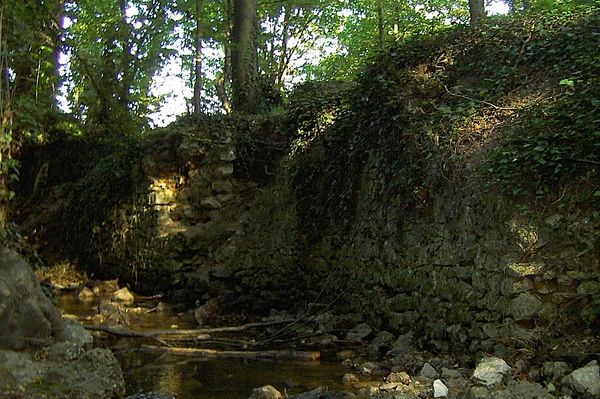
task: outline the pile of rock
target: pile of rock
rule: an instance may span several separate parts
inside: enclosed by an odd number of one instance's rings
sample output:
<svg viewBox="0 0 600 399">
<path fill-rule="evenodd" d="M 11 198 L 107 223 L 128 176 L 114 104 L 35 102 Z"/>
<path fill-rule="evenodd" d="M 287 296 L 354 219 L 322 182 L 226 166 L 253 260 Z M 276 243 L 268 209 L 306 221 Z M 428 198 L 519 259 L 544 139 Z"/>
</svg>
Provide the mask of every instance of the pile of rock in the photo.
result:
<svg viewBox="0 0 600 399">
<path fill-rule="evenodd" d="M 502 359 L 494 357 L 482 358 L 473 371 L 452 367 L 435 367 L 429 362 L 424 363 L 419 372 L 412 376 L 404 371 L 398 371 L 404 367 L 392 366 L 390 371 L 390 364 L 385 362 L 346 363 L 353 369 L 353 373 L 344 374 L 343 381 L 352 392 L 340 391 L 331 391 L 321 388 L 288 397 L 298 399 L 350 399 L 354 398 L 383 399 L 457 398 L 472 399 L 549 399 L 600 398 L 600 379 L 598 363 L 594 361 L 583 367 L 571 372 L 565 363 L 557 362 L 546 362 L 543 367 L 543 382 L 533 382 L 516 378 L 514 370 Z M 284 396 L 273 386 L 265 386 L 254 390 L 249 399 L 280 399 Z M 437 359 L 437 363 L 442 364 L 450 360 Z"/>
<path fill-rule="evenodd" d="M 397 336 L 385 331 L 376 334 L 366 322 L 357 324 L 346 333 L 345 340 L 359 344 L 366 349 L 364 355 L 373 360 L 361 360 L 361 356 L 354 352 L 346 350 L 338 353 L 348 371 L 339 381 L 347 388 L 347 392 L 325 390 L 321 388 L 290 397 L 300 399 L 344 398 L 393 399 L 445 398 L 454 399 L 573 399 L 577 398 L 600 399 L 600 368 L 596 360 L 574 369 L 564 361 L 550 361 L 526 367 L 518 361 L 511 366 L 502 358 L 487 355 L 472 363 L 473 358 L 465 357 L 458 360 L 448 355 L 436 357 L 425 352 L 417 351 L 413 345 L 413 334 L 409 333 Z M 255 389 L 249 399 L 278 399 L 284 396 L 271 385 Z M 460 363 L 475 364 L 475 368 L 459 367 Z"/>
</svg>

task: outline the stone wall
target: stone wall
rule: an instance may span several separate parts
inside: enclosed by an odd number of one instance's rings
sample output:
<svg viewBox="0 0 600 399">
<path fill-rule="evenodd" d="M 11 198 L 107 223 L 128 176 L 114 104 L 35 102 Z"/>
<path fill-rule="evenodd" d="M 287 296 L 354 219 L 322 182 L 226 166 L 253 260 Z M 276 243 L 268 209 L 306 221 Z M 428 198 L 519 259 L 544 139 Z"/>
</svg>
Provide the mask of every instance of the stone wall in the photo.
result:
<svg viewBox="0 0 600 399">
<path fill-rule="evenodd" d="M 579 331 L 596 324 L 600 305 L 596 295 L 600 290 L 600 249 L 598 220 L 592 217 L 593 212 L 553 203 L 541 208 L 517 206 L 485 188 L 485 180 L 474 172 L 462 181 L 436 188 L 411 213 L 401 213 L 403 198 L 385 189 L 377 153 L 365 163 L 352 224 L 342 231 L 334 228 L 323 232 L 318 242 L 311 241 L 299 226 L 298 204 L 294 192 L 295 159 L 284 160 L 274 183 L 262 186 L 234 178 L 235 146 L 230 137 L 182 135 L 148 151 L 143 163 L 145 179 L 136 202 L 113 210 L 103 229 L 95 231 L 96 248 L 107 249 L 97 254 L 100 266 L 123 278 L 140 292 L 168 294 L 200 305 L 216 298 L 222 312 L 245 309 L 268 313 L 269 309 L 301 308 L 314 301 L 322 305 L 333 303 L 362 314 L 372 326 L 400 333 L 412 330 L 425 341 L 444 347 L 450 343 L 474 351 L 489 351 L 499 344 L 539 342 L 549 331 Z"/>
<path fill-rule="evenodd" d="M 252 189 L 251 185 L 238 184 L 233 178 L 233 163 L 236 159 L 235 146 L 229 137 L 194 137 L 190 135 L 176 134 L 161 145 L 149 148 L 143 160 L 143 173 L 145 177 L 134 190 L 139 193 L 133 203 L 125 204 L 112 210 L 104 228 L 96 231 L 94 235 L 94 247 L 107 249 L 98 255 L 96 260 L 104 274 L 117 275 L 139 291 L 153 294 L 164 292 L 172 293 L 190 287 L 194 281 L 195 293 L 187 295 L 202 296 L 203 289 L 220 290 L 223 286 L 213 282 L 208 285 L 209 277 L 224 278 L 229 274 L 222 266 L 224 260 L 235 254 L 235 242 L 240 232 L 240 220 L 237 214 L 232 214 L 229 209 L 238 209 L 241 205 L 240 191 Z"/>
<path fill-rule="evenodd" d="M 246 297 L 241 303 L 251 303 L 258 309 L 300 307 L 313 301 L 345 303 L 349 309 L 362 312 L 371 325 L 398 332 L 416 331 L 423 341 L 447 348 L 449 343 L 473 351 L 491 351 L 500 346 L 536 345 L 552 332 L 581 332 L 597 323 L 598 305 L 596 295 L 600 290 L 600 227 L 590 211 L 555 204 L 540 208 L 518 206 L 485 189 L 485 181 L 475 173 L 459 184 L 449 184 L 432 193 L 414 213 L 405 216 L 398 211 L 401 199 L 383 191 L 374 154 L 365 167 L 353 225 L 345 231 L 329 231 L 318 243 L 307 242 L 305 235 L 299 231 L 290 173 L 294 170 L 292 162 L 284 162 L 276 184 L 242 193 L 239 202 L 229 202 L 218 211 L 230 223 L 232 235 L 219 238 L 208 253 L 232 256 L 205 258 L 196 264 L 212 265 L 202 269 L 204 286 L 226 281 L 228 289 Z M 218 235 L 208 227 L 193 227 L 185 235 L 201 241 Z M 193 240 L 187 240 L 187 250 L 194 253 Z"/>
<path fill-rule="evenodd" d="M 462 349 L 491 352 L 497 348 L 520 346 L 534 347 L 550 336 L 583 332 L 598 324 L 600 281 L 600 226 L 591 209 L 579 209 L 571 204 L 547 204 L 543 207 L 510 203 L 500 195 L 488 190 L 485 180 L 474 172 L 458 184 L 449 184 L 433 191 L 413 213 L 403 214 L 400 210 L 403 199 L 382 187 L 384 171 L 378 169 L 377 154 L 372 154 L 363 171 L 354 220 L 351 227 L 342 231 L 333 229 L 317 243 L 307 243 L 297 228 L 295 208 L 290 196 L 294 188 L 282 178 L 273 190 L 284 194 L 279 200 L 271 192 L 256 200 L 257 206 L 277 201 L 278 216 L 293 222 L 280 225 L 269 218 L 261 222 L 260 216 L 252 222 L 255 241 L 268 241 L 270 237 L 290 237 L 274 253 L 284 248 L 293 253 L 263 268 L 279 270 L 282 264 L 289 264 L 287 275 L 305 283 L 305 304 L 315 299 L 324 285 L 330 299 L 341 296 L 339 302 L 361 313 L 372 326 L 400 333 L 412 331 L 424 342 L 446 349 Z M 258 249 L 251 253 L 264 259 L 264 251 Z"/>
<path fill-rule="evenodd" d="M 375 175 L 365 181 L 359 197 L 356 221 L 351 237 L 341 251 L 349 255 L 356 266 L 354 274 L 369 292 L 370 304 L 374 318 L 386 327 L 401 331 L 417 329 L 425 340 L 447 347 L 448 341 L 473 350 L 491 351 L 498 342 L 510 345 L 535 345 L 552 332 L 580 332 L 597 322 L 598 302 L 594 295 L 600 291 L 600 246 L 598 221 L 593 222 L 592 212 L 549 205 L 539 210 L 509 203 L 498 194 L 488 192 L 484 181 L 474 174 L 457 185 L 448 185 L 431 194 L 421 208 L 411 215 L 399 215 L 395 203 L 403 199 L 380 195 L 377 189 L 380 179 Z"/>
</svg>

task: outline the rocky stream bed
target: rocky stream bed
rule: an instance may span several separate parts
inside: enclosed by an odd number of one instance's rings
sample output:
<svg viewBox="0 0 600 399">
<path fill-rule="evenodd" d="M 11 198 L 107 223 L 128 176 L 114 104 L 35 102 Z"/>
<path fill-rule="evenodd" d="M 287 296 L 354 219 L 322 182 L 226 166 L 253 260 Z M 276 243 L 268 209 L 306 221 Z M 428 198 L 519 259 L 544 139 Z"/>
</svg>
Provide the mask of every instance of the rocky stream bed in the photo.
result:
<svg viewBox="0 0 600 399">
<path fill-rule="evenodd" d="M 133 399 L 251 398 L 255 399 L 302 398 L 394 398 L 399 399 L 438 398 L 493 399 L 562 398 L 600 398 L 600 373 L 597 361 L 588 359 L 580 365 L 552 358 L 539 364 L 523 360 L 511 361 L 483 353 L 465 356 L 457 347 L 453 354 L 431 352 L 418 347 L 412 333 L 396 335 L 386 331 L 376 331 L 367 323 L 347 315 L 337 315 L 330 311 L 313 314 L 288 314 L 283 311 L 272 310 L 269 316 L 252 323 L 230 327 L 198 326 L 208 314 L 205 306 L 189 311 L 156 298 L 136 296 L 113 281 L 90 281 L 80 285 L 60 286 L 44 283 L 54 294 L 60 314 L 42 292 L 27 264 L 11 251 L 3 251 L 1 259 L 2 276 L 0 317 L 2 321 L 0 376 L 0 398 L 106 398 L 125 397 Z M 344 328 L 350 321 L 356 323 L 350 328 Z M 83 329 L 82 325 L 92 332 L 95 338 Z"/>
<path fill-rule="evenodd" d="M 550 360 L 537 364 L 520 359 L 511 363 L 490 354 L 454 355 L 434 353 L 417 347 L 412 333 L 396 336 L 386 331 L 375 331 L 366 322 L 355 320 L 352 329 L 343 328 L 353 317 L 337 315 L 330 311 L 313 314 L 291 314 L 273 309 L 270 315 L 250 324 L 225 328 L 202 325 L 210 318 L 210 306 L 202 306 L 192 311 L 162 302 L 160 298 L 136 296 L 126 288 L 119 288 L 116 281 L 88 283 L 72 289 L 58 291 L 57 302 L 65 316 L 83 323 L 95 333 L 97 343 L 112 350 L 122 367 L 128 399 L 247 398 L 251 399 L 388 398 L 402 399 L 433 398 L 498 399 L 600 398 L 600 370 L 596 359 L 575 364 L 559 360 Z M 588 337 L 588 343 L 593 346 L 593 337 Z"/>
</svg>

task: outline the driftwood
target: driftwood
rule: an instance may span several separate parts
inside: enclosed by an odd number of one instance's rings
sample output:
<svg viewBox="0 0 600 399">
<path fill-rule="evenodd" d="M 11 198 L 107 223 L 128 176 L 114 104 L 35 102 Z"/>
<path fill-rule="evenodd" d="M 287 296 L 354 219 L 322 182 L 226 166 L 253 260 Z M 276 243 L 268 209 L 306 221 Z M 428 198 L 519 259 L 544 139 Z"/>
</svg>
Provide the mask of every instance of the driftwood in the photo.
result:
<svg viewBox="0 0 600 399">
<path fill-rule="evenodd" d="M 296 321 L 295 319 L 282 320 L 258 323 L 251 323 L 239 326 L 221 327 L 198 329 L 168 329 L 158 330 L 136 331 L 129 328 L 117 327 L 113 327 L 105 325 L 89 325 L 84 328 L 93 331 L 101 331 L 116 336 L 132 338 L 149 338 L 175 336 L 180 337 L 187 337 L 190 339 L 206 336 L 208 334 L 236 332 L 244 331 L 253 328 L 257 328 L 289 323 Z"/>
<path fill-rule="evenodd" d="M 212 349 L 208 349 L 181 347 L 163 347 L 144 345 L 140 349 L 148 351 L 156 351 L 176 355 L 192 356 L 206 358 L 226 358 L 249 359 L 287 360 L 306 361 L 314 361 L 319 360 L 321 356 L 321 352 L 293 351 L 280 350 L 258 351 L 221 351 Z"/>
</svg>

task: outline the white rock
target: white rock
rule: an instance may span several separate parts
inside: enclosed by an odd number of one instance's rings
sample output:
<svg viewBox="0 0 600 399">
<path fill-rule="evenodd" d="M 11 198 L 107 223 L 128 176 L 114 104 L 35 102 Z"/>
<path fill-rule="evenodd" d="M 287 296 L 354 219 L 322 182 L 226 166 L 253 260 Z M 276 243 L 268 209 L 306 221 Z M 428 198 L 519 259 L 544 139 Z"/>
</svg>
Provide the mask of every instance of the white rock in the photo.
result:
<svg viewBox="0 0 600 399">
<path fill-rule="evenodd" d="M 600 369 L 596 361 L 593 361 L 585 366 L 574 371 L 570 374 L 566 376 L 563 382 L 569 385 L 577 392 L 583 395 L 590 395 L 595 398 L 600 398 Z"/>
<path fill-rule="evenodd" d="M 480 382 L 484 383 L 486 385 L 492 385 L 501 383 L 503 379 L 512 369 L 504 360 L 494 357 L 490 357 L 481 360 L 477 366 L 473 374 L 473 377 Z"/>
<path fill-rule="evenodd" d="M 272 385 L 267 385 L 262 387 L 254 389 L 251 396 L 247 399 L 282 399 L 283 395 L 276 389 Z"/>
<path fill-rule="evenodd" d="M 125 287 L 113 292 L 112 300 L 117 302 L 126 303 L 133 303 L 134 301 L 134 297 L 132 293 L 128 290 L 129 289 Z"/>
<path fill-rule="evenodd" d="M 433 382 L 434 398 L 446 397 L 448 394 L 448 389 L 444 383 L 439 379 L 437 379 Z"/>
</svg>

